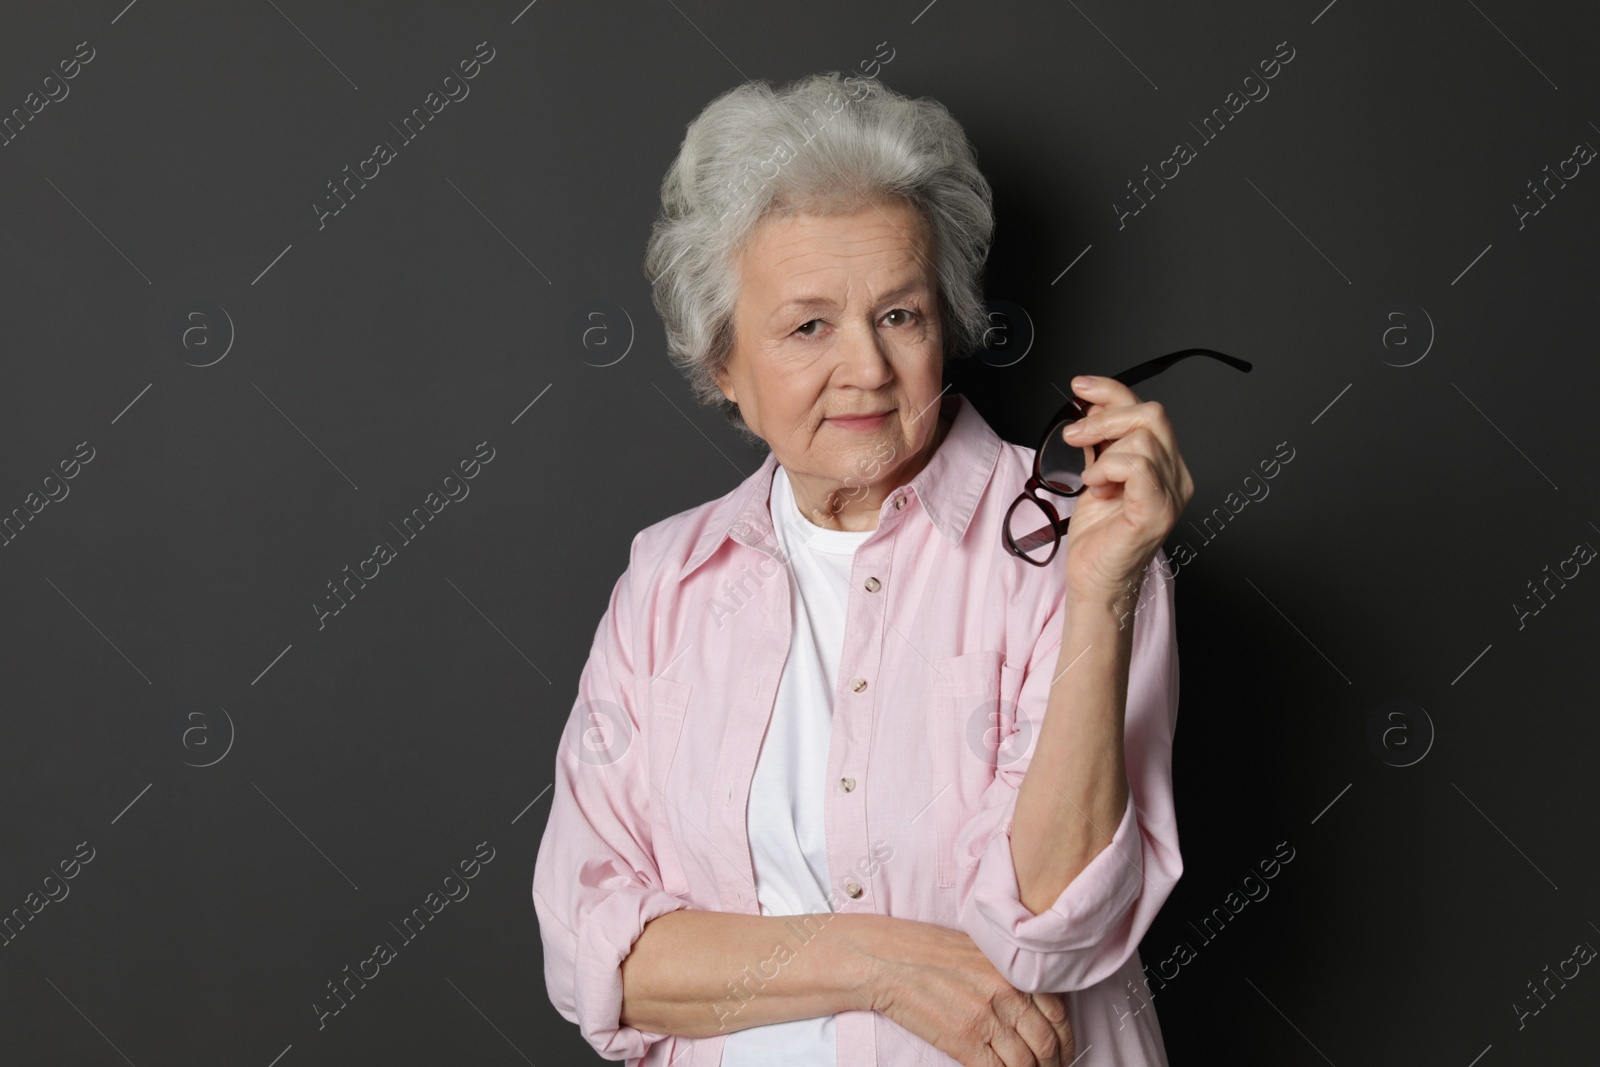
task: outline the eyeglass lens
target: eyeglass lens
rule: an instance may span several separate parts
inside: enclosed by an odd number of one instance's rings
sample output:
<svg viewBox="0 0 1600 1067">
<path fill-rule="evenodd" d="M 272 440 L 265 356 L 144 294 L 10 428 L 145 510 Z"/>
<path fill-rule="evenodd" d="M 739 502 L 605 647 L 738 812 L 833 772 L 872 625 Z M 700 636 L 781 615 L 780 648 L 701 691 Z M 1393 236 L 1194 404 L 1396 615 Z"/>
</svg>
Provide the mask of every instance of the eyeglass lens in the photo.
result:
<svg viewBox="0 0 1600 1067">
<path fill-rule="evenodd" d="M 1046 488 L 1063 495 L 1071 496 L 1077 494 L 1083 486 L 1082 475 L 1086 465 L 1087 451 L 1086 447 L 1067 443 L 1062 436 L 1062 430 L 1075 419 L 1068 418 L 1054 425 L 1043 444 L 1038 457 L 1040 477 Z"/>
<path fill-rule="evenodd" d="M 1025 496 L 1019 500 L 1009 514 L 1007 522 L 1007 533 L 1015 547 L 1031 561 L 1040 564 L 1048 562 L 1057 547 L 1057 536 L 1049 516 L 1032 496 Z"/>
</svg>

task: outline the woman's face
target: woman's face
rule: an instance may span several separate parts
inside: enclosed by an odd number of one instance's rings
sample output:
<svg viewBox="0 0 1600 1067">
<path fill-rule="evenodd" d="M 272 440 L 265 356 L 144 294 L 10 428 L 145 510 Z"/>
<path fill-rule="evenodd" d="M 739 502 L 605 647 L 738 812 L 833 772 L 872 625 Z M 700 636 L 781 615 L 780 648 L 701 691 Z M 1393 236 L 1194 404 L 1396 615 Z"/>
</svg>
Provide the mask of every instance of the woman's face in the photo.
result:
<svg viewBox="0 0 1600 1067">
<path fill-rule="evenodd" d="M 716 376 L 723 393 L 738 404 L 744 420 L 770 447 L 793 481 L 809 490 L 815 505 L 841 505 L 840 494 L 873 500 L 902 483 L 911 463 L 920 468 L 938 427 L 943 360 L 931 237 L 916 210 L 902 200 L 882 200 L 846 214 L 770 216 L 759 224 L 740 261 L 740 290 L 733 314 L 733 346 L 726 368 Z"/>
</svg>

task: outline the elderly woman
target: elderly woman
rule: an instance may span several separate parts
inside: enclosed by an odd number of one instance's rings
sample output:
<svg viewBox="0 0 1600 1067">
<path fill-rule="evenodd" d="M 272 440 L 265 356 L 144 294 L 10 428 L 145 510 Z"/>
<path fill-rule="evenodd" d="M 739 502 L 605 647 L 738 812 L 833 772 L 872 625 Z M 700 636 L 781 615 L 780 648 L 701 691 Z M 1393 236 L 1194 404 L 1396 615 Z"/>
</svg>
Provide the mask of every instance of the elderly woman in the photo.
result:
<svg viewBox="0 0 1600 1067">
<path fill-rule="evenodd" d="M 703 404 L 720 404 L 736 429 L 771 452 L 732 492 L 642 529 L 601 619 L 557 753 L 551 814 L 538 851 L 532 887 L 551 1001 L 603 1058 L 679 1067 L 968 1065 L 972 1067 L 1167 1063 L 1137 945 L 1182 872 L 1169 771 L 1179 685 L 1172 598 L 1161 545 L 1194 490 L 1163 409 L 1108 377 L 1071 380 L 1090 413 L 1063 441 L 1084 447 L 1083 492 L 1067 500 L 1064 552 L 1050 566 L 1029 565 L 1002 538 L 1008 508 L 1032 475 L 1035 450 L 1003 441 L 961 394 L 943 395 L 943 364 L 977 346 L 986 324 L 979 278 L 993 229 L 990 190 L 959 125 L 937 101 L 905 99 L 877 83 L 822 74 L 777 91 L 758 81 L 727 91 L 694 120 L 666 177 L 646 262 L 671 355 Z"/>
</svg>

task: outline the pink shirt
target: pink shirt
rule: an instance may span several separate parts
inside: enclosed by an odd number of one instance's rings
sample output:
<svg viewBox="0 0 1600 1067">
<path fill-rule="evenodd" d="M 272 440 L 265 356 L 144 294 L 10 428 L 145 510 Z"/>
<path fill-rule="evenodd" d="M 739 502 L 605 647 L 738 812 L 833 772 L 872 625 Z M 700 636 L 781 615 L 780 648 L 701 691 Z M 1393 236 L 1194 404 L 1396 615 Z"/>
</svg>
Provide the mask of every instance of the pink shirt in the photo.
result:
<svg viewBox="0 0 1600 1067">
<path fill-rule="evenodd" d="M 1182 873 L 1170 771 L 1179 689 L 1172 584 L 1162 551 L 1149 565 L 1134 626 L 1124 741 L 1131 797 L 1109 845 L 1037 916 L 1020 903 L 1008 836 L 1014 804 L 1045 709 L 1061 640 L 1064 612 L 1062 554 L 1041 569 L 1013 557 L 1002 544 L 1003 515 L 1031 473 L 1034 449 L 1003 441 L 960 393 L 942 402 L 955 421 L 924 469 L 884 500 L 875 532 L 855 551 L 843 657 L 837 670 L 824 818 L 835 913 L 877 913 L 964 930 L 1010 984 L 1024 991 L 1066 991 L 1081 1065 L 1167 1065 L 1137 946 Z M 790 588 L 767 507 L 776 459 L 770 452 L 760 468 L 728 494 L 642 529 L 601 621 L 557 750 L 551 814 L 539 847 L 532 886 L 550 1001 L 603 1057 L 645 1067 L 716 1067 L 725 1036 L 691 1039 L 620 1026 L 621 964 L 648 920 L 682 907 L 759 915 L 746 824 L 748 792 L 791 640 Z M 836 1014 L 837 1067 L 921 1067 L 958 1062 L 888 1018 L 864 1007 Z M 731 1022 L 739 1008 L 830 913 L 794 917 L 785 942 L 735 975 L 717 1012 Z M 1063 516 L 1074 501 L 1053 498 Z"/>
</svg>

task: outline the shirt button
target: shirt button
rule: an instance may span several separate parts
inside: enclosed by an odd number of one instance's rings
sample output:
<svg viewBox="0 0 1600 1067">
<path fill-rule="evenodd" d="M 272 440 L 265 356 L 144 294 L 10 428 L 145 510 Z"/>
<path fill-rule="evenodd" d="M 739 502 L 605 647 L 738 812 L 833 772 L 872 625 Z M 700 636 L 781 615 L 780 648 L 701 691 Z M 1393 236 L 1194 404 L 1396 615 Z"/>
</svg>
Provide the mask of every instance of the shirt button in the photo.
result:
<svg viewBox="0 0 1600 1067">
<path fill-rule="evenodd" d="M 870 577 L 863 583 L 867 591 L 872 592 L 878 591 L 881 587 L 879 580 L 874 577 Z"/>
<path fill-rule="evenodd" d="M 863 678 L 858 677 L 852 680 L 851 685 L 852 690 L 858 693 L 863 691 L 867 688 L 868 682 Z"/>
<path fill-rule="evenodd" d="M 903 509 L 907 500 L 903 495 L 895 498 L 894 502 L 896 509 Z"/>
<path fill-rule="evenodd" d="M 863 891 L 862 887 L 858 884 L 852 881 L 846 883 L 845 889 L 848 896 L 852 898 L 858 898 L 862 895 Z"/>
<path fill-rule="evenodd" d="M 839 785 L 842 791 L 847 792 L 853 791 L 856 785 L 854 777 L 844 777 L 840 779 Z"/>
</svg>

